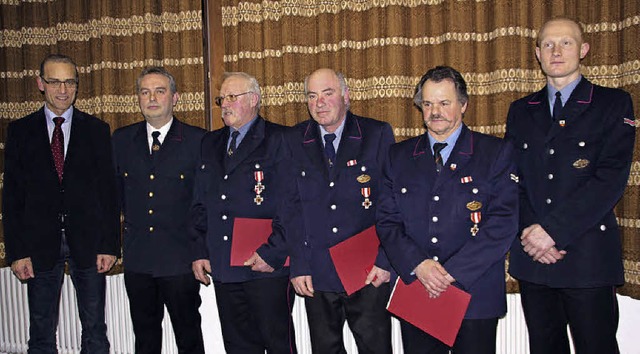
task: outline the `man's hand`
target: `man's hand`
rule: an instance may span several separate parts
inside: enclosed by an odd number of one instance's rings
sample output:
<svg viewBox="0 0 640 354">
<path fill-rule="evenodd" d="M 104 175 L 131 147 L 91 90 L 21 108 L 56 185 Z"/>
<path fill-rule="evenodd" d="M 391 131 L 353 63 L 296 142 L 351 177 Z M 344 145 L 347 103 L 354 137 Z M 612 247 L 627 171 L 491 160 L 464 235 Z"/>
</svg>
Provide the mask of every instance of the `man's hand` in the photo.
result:
<svg viewBox="0 0 640 354">
<path fill-rule="evenodd" d="M 435 298 L 445 291 L 448 286 L 456 280 L 444 269 L 444 267 L 439 263 L 430 259 L 426 259 L 415 268 L 414 272 L 418 279 L 423 285 L 429 293 L 431 297 Z"/>
<path fill-rule="evenodd" d="M 309 274 L 304 276 L 299 276 L 291 279 L 291 283 L 293 284 L 295 290 L 299 295 L 313 297 L 314 291 L 312 283 L 312 278 Z"/>
<path fill-rule="evenodd" d="M 34 278 L 33 266 L 30 257 L 26 257 L 28 258 L 24 258 L 14 261 L 11 265 L 11 269 L 14 274 L 19 280 L 24 281 L 31 278 Z"/>
<path fill-rule="evenodd" d="M 390 280 L 390 272 L 380 268 L 374 265 L 370 272 L 368 274 L 366 279 L 365 284 L 371 284 L 376 288 L 384 283 L 388 283 Z"/>
<path fill-rule="evenodd" d="M 267 264 L 257 252 L 254 252 L 252 256 L 244 262 L 245 267 L 246 266 L 251 266 L 251 270 L 254 271 L 259 272 L 270 273 L 274 271 L 274 268 Z"/>
<path fill-rule="evenodd" d="M 523 230 L 521 237 L 521 243 L 524 248 L 524 251 L 532 257 L 535 261 L 539 261 L 555 244 L 555 242 L 547 232 L 538 224 L 533 224 Z"/>
<path fill-rule="evenodd" d="M 210 285 L 210 279 L 208 275 L 211 273 L 211 267 L 209 259 L 200 259 L 192 262 L 192 270 L 196 279 L 205 285 Z"/>
<path fill-rule="evenodd" d="M 98 273 L 106 273 L 112 268 L 116 261 L 117 257 L 114 255 L 102 254 L 98 254 L 97 257 L 96 264 Z"/>
<path fill-rule="evenodd" d="M 564 250 L 557 251 L 556 247 L 553 247 L 539 259 L 538 258 L 538 262 L 545 264 L 553 264 L 563 259 L 567 252 Z"/>
</svg>

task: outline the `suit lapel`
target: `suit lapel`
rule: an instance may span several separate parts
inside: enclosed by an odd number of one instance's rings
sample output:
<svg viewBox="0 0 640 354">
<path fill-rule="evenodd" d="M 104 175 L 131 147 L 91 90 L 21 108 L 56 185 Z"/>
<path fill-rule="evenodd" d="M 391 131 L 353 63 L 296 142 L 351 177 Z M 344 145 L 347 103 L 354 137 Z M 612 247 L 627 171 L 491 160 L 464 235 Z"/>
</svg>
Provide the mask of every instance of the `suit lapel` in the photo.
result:
<svg viewBox="0 0 640 354">
<path fill-rule="evenodd" d="M 535 127 L 542 136 L 547 135 L 550 129 L 552 120 L 550 109 L 548 102 L 547 91 L 546 86 L 542 90 L 533 95 L 529 101 L 527 102 L 527 106 L 529 110 L 533 124 L 529 125 Z"/>
<path fill-rule="evenodd" d="M 430 189 L 433 187 L 438 176 L 436 171 L 433 153 L 431 150 L 427 131 L 416 141 L 411 158 L 414 162 L 417 173 L 416 176 L 421 180 L 428 181 L 431 183 L 426 183 Z"/>
<path fill-rule="evenodd" d="M 339 145 L 336 158 L 336 164 L 333 168 L 335 175 L 336 176 L 345 169 L 346 169 L 348 160 L 357 159 L 361 155 L 361 151 L 363 140 L 363 135 L 359 120 L 352 115 L 349 111 L 346 118 L 345 127 L 342 134 Z"/>
<path fill-rule="evenodd" d="M 261 117 L 259 115 L 253 123 L 246 135 L 236 149 L 232 157 L 224 158 L 225 162 L 225 169 L 227 174 L 231 173 L 234 169 L 252 154 L 261 144 L 264 140 L 265 136 L 265 120 Z M 227 129 L 225 143 L 228 140 L 230 127 Z M 226 155 L 226 143 L 225 146 L 224 150 Z"/>
<path fill-rule="evenodd" d="M 327 162 L 326 163 L 323 150 L 324 148 L 320 134 L 318 123 L 311 119 L 308 120 L 303 136 L 303 150 L 311 162 L 314 169 L 323 171 L 325 178 L 329 177 Z"/>
<path fill-rule="evenodd" d="M 40 110 L 37 117 L 33 122 L 33 134 L 37 138 L 33 140 L 34 147 L 33 148 L 34 151 L 42 151 L 43 153 L 33 157 L 35 159 L 42 158 L 41 164 L 48 167 L 45 170 L 48 175 L 58 183 L 58 178 L 52 153 L 46 118 L 43 106 Z M 65 166 L 66 164 L 66 158 L 65 160 Z"/>
<path fill-rule="evenodd" d="M 154 155 L 153 162 L 155 164 L 161 163 L 173 154 L 177 152 L 179 144 L 181 144 L 183 140 L 183 124 L 174 117 L 173 121 L 167 135 L 163 141 L 162 145 L 159 151 Z M 148 143 L 145 130 L 145 148 L 148 153 Z"/>
</svg>

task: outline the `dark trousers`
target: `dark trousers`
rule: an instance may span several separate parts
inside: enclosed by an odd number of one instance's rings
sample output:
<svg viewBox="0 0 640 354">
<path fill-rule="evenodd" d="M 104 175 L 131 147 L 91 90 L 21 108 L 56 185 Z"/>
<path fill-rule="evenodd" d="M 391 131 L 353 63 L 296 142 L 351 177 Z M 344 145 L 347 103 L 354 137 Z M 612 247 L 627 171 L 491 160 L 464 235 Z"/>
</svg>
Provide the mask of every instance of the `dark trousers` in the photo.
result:
<svg viewBox="0 0 640 354">
<path fill-rule="evenodd" d="M 253 280 L 239 283 L 228 283 L 214 282 L 215 291 L 224 344 L 227 354 L 264 354 L 266 349 L 267 354 L 289 354 L 296 353 L 295 337 L 291 314 L 294 298 L 293 288 L 290 286 L 288 277 L 279 277 Z"/>
<path fill-rule="evenodd" d="M 405 354 L 447 354 L 451 352 L 453 354 L 496 354 L 496 335 L 498 318 L 492 318 L 488 319 L 464 319 L 452 348 L 443 343 L 437 339 L 405 321 L 400 320 L 402 336 L 402 340 Z"/>
<path fill-rule="evenodd" d="M 314 296 L 305 298 L 305 303 L 309 326 L 313 353 L 322 354 L 331 354 L 335 353 L 346 354 L 343 336 L 343 327 L 346 320 L 352 332 L 358 348 L 358 353 L 363 354 L 373 353 L 392 354 L 391 339 L 391 321 L 390 314 L 385 310 L 390 294 L 390 284 L 386 283 L 377 288 L 371 285 L 366 286 L 359 291 L 349 296 L 343 293 L 315 291 Z"/>
<path fill-rule="evenodd" d="M 147 354 L 162 353 L 162 323 L 164 315 L 164 306 L 166 305 L 175 335 L 178 352 L 182 354 L 193 353 L 204 353 L 204 347 L 201 326 L 201 317 L 199 311 L 201 300 L 199 293 L 199 284 L 192 273 L 163 277 L 154 277 L 150 275 L 125 271 L 124 277 L 126 289 L 130 304 L 130 309 L 135 337 L 135 354 Z"/>
<path fill-rule="evenodd" d="M 586 354 L 619 353 L 616 336 L 619 315 L 615 287 L 611 286 L 592 288 L 553 288 L 524 281 L 520 281 L 521 299 L 529 334 L 531 354 L 570 354 L 570 349 L 567 328 L 567 324 L 571 331 L 575 350 L 577 354 Z"/>
<path fill-rule="evenodd" d="M 61 290 L 63 282 L 65 264 L 66 260 L 63 256 L 50 271 L 35 271 L 35 277 L 27 280 L 28 298 L 30 318 L 28 349 L 28 353 L 33 354 L 48 353 L 57 353 L 56 332 L 59 316 L 59 307 Z M 82 327 L 81 346 L 81 353 L 87 353 L 96 354 L 109 353 L 109 342 L 106 335 L 105 310 L 105 294 L 106 284 L 105 275 L 97 272 L 96 265 L 86 269 L 77 269 L 73 260 L 69 260 L 69 269 L 72 281 L 76 291 L 78 311 Z"/>
</svg>

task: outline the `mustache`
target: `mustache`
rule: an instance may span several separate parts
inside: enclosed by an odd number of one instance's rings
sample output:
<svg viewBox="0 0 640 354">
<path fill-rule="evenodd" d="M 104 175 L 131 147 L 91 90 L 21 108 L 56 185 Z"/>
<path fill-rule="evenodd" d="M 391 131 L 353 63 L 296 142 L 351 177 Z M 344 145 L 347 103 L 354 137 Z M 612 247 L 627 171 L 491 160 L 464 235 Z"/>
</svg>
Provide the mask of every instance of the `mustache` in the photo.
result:
<svg viewBox="0 0 640 354">
<path fill-rule="evenodd" d="M 437 114 L 433 114 L 428 117 L 428 120 L 448 120 L 442 116 L 443 115 Z"/>
</svg>

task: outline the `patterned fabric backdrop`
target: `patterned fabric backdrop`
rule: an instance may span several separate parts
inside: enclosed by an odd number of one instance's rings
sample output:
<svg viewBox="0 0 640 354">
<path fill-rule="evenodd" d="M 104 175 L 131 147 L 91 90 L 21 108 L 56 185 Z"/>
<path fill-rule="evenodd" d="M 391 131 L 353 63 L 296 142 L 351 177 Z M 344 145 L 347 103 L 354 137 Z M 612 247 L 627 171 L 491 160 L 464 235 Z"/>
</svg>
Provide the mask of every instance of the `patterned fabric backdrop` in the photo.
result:
<svg viewBox="0 0 640 354">
<path fill-rule="evenodd" d="M 41 60 L 49 53 L 61 53 L 71 56 L 79 67 L 79 84 L 76 107 L 107 121 L 113 129 L 144 119 L 140 113 L 135 92 L 135 81 L 144 66 L 163 65 L 175 76 L 181 96 L 175 115 L 192 124 L 205 127 L 205 82 L 203 50 L 202 0 L 91 0 L 0 0 L 0 148 L 3 152 L 7 124 L 40 108 L 43 104 L 43 97 L 38 90 L 36 82 Z M 0 234 L 0 267 L 5 265 L 4 243 Z"/>
<path fill-rule="evenodd" d="M 264 96 L 262 113 L 270 120 L 290 125 L 308 118 L 303 92 L 303 77 L 319 67 L 328 66 L 344 73 L 351 88 L 352 109 L 355 113 L 387 121 L 392 124 L 398 141 L 424 133 L 420 114 L 412 105 L 413 89 L 421 76 L 428 68 L 443 64 L 452 66 L 463 73 L 470 90 L 470 102 L 464 121 L 474 130 L 503 137 L 507 112 L 510 102 L 542 87 L 545 81 L 535 57 L 534 45 L 537 31 L 545 20 L 554 16 L 568 16 L 583 23 L 591 51 L 583 63 L 583 74 L 599 85 L 625 88 L 637 100 L 640 96 L 640 2 L 620 0 L 587 1 L 577 0 L 554 1 L 526 0 L 350 0 L 343 1 L 315 0 L 247 1 L 223 0 L 221 9 L 224 70 L 245 71 L 256 76 L 263 87 Z M 626 193 L 616 210 L 623 231 L 624 253 L 627 284 L 619 292 L 640 297 L 640 210 L 639 206 L 640 162 L 635 157 Z M 640 104 L 635 104 L 636 117 L 640 118 Z M 516 290 L 513 282 L 509 282 L 511 291 Z"/>
<path fill-rule="evenodd" d="M 506 114 L 510 102 L 542 87 L 545 81 L 534 56 L 534 39 L 540 26 L 547 18 L 562 15 L 577 19 L 585 25 L 585 36 L 592 50 L 583 62 L 585 76 L 600 85 L 625 88 L 637 100 L 640 96 L 640 49 L 637 45 L 640 31 L 640 2 L 620 0 L 587 1 L 493 0 L 206 0 L 210 9 L 209 27 L 220 31 L 207 31 L 212 44 L 210 63 L 222 62 L 221 70 L 249 72 L 257 77 L 263 89 L 263 115 L 272 121 L 292 125 L 308 118 L 303 93 L 303 77 L 317 68 L 327 66 L 343 72 L 351 88 L 352 111 L 390 122 L 399 141 L 424 132 L 419 113 L 412 106 L 411 98 L 418 79 L 428 68 L 441 64 L 451 65 L 464 74 L 472 97 L 464 120 L 472 129 L 499 136 L 504 135 Z M 0 135 L 3 140 L 6 123 L 40 107 L 42 99 L 34 85 L 39 62 L 46 53 L 59 52 L 71 54 L 79 64 L 81 82 L 77 106 L 108 121 L 113 129 L 140 119 L 133 89 L 136 77 L 142 67 L 151 64 L 164 64 L 175 74 L 182 96 L 177 112 L 179 117 L 198 125 L 205 126 L 204 71 L 201 2 L 197 0 L 91 1 L 73 0 L 1 0 L 0 72 Z M 616 211 L 623 231 L 624 253 L 627 284 L 619 292 L 640 298 L 640 210 L 639 206 L 640 164 L 636 155 L 627 190 Z M 212 66 L 213 93 L 219 88 L 221 73 Z M 214 108 L 212 126 L 221 126 L 218 113 Z M 3 261 L 3 245 L 0 238 L 0 266 Z M 640 104 L 636 104 L 636 117 L 640 116 Z"/>
</svg>

